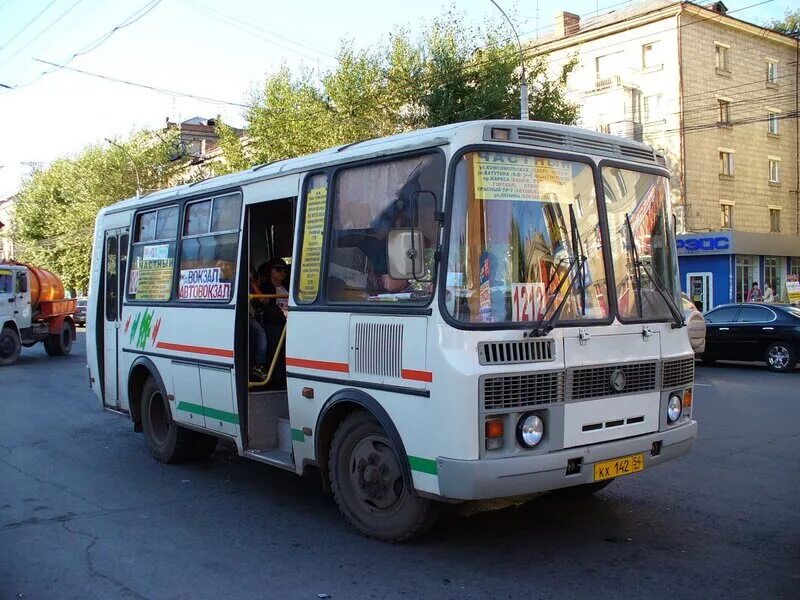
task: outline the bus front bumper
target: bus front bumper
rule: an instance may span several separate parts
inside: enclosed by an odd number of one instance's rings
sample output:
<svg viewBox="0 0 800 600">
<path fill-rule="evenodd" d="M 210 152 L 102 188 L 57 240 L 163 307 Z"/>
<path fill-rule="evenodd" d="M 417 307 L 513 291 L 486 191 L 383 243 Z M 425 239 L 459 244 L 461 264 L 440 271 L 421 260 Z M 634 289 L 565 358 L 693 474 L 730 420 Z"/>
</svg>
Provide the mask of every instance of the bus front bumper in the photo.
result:
<svg viewBox="0 0 800 600">
<path fill-rule="evenodd" d="M 440 496 L 460 500 L 472 500 L 498 498 L 542 492 L 594 482 L 594 465 L 599 462 L 639 453 L 644 454 L 644 470 L 687 454 L 697 433 L 697 421 L 691 421 L 684 425 L 665 431 L 542 454 L 493 459 L 473 460 L 462 460 L 443 458 L 437 459 Z M 582 458 L 579 472 L 567 475 L 568 460 Z M 656 456 L 652 452 L 657 446 L 661 445 Z"/>
</svg>

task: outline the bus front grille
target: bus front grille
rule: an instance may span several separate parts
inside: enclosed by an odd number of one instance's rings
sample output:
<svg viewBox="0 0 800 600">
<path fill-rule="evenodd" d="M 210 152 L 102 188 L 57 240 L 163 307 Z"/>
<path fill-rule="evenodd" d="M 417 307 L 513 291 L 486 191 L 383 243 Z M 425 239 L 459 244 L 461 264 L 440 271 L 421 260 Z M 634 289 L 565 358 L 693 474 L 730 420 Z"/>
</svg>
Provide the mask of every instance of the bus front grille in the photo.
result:
<svg viewBox="0 0 800 600">
<path fill-rule="evenodd" d="M 485 411 L 503 410 L 529 407 L 560 402 L 564 400 L 564 379 L 563 372 L 538 372 L 513 375 L 481 376 L 480 389 Z"/>
<path fill-rule="evenodd" d="M 658 365 L 656 361 L 643 362 L 580 368 L 571 370 L 568 375 L 570 400 L 578 400 L 620 394 L 636 393 L 655 390 L 657 386 L 657 377 Z M 623 387 L 616 391 L 612 386 L 612 377 L 617 371 L 621 371 L 625 377 L 618 379 L 623 381 Z"/>
<path fill-rule="evenodd" d="M 480 342 L 478 346 L 479 363 L 483 365 L 510 364 L 553 361 L 555 357 L 555 344 L 553 339 L 534 339 L 530 340 L 499 341 L 493 342 Z"/>
<path fill-rule="evenodd" d="M 670 389 L 682 387 L 686 387 L 692 385 L 694 376 L 694 355 L 684 358 L 668 360 L 663 363 L 662 386 L 663 389 Z"/>
</svg>

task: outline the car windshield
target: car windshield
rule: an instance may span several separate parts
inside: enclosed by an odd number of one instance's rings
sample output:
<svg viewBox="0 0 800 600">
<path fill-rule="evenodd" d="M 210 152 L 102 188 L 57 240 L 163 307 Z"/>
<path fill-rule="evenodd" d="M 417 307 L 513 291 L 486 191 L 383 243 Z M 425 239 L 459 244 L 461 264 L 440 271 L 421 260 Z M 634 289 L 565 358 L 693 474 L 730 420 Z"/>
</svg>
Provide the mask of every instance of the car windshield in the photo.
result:
<svg viewBox="0 0 800 600">
<path fill-rule="evenodd" d="M 592 167 L 580 162 L 502 152 L 468 152 L 457 160 L 455 171 L 445 303 L 452 318 L 465 323 L 514 323 L 533 322 L 557 312 L 551 308 L 564 302 L 558 320 L 581 320 L 602 319 L 609 316 L 601 234 Z"/>
<path fill-rule="evenodd" d="M 619 314 L 622 318 L 663 319 L 672 317 L 665 295 L 678 303 L 680 289 L 673 229 L 670 225 L 669 192 L 667 177 L 614 167 L 603 167 L 602 174 L 604 196 L 608 214 L 609 233 Z"/>
<path fill-rule="evenodd" d="M 13 276 L 12 272 L 8 271 L 0 271 L 0 294 L 8 294 L 12 293 L 13 289 Z"/>
</svg>

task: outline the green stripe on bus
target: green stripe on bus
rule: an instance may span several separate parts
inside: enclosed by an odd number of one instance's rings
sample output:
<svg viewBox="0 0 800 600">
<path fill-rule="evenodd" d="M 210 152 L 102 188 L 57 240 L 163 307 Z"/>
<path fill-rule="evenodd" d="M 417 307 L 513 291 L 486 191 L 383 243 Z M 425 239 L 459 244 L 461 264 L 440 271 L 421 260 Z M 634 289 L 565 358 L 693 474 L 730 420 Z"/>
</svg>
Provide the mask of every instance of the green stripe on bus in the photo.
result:
<svg viewBox="0 0 800 600">
<path fill-rule="evenodd" d="M 302 430 L 301 430 L 293 428 L 291 430 L 291 436 L 293 441 L 301 442 L 305 442 L 305 436 Z"/>
<path fill-rule="evenodd" d="M 412 470 L 434 475 L 438 475 L 438 468 L 435 460 L 417 457 L 409 455 L 408 458 L 410 466 Z"/>
<path fill-rule="evenodd" d="M 214 419 L 238 425 L 239 423 L 239 418 L 237 414 L 232 413 L 187 402 L 182 401 L 177 405 L 177 410 L 182 410 Z"/>
</svg>

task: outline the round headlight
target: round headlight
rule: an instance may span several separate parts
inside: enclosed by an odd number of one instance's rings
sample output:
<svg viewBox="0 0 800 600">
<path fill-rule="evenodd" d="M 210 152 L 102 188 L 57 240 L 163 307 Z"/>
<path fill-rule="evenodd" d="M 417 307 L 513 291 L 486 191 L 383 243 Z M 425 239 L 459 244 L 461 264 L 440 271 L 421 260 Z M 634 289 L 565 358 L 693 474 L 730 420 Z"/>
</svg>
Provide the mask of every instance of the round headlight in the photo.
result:
<svg viewBox="0 0 800 600">
<path fill-rule="evenodd" d="M 544 431 L 544 425 L 542 420 L 537 416 L 533 414 L 528 414 L 521 417 L 517 426 L 517 437 L 520 444 L 525 447 L 529 448 L 533 448 L 542 440 Z"/>
<path fill-rule="evenodd" d="M 667 417 L 669 423 L 675 422 L 681 415 L 682 411 L 682 404 L 681 400 L 678 396 L 673 394 L 669 398 L 667 410 Z"/>
</svg>

